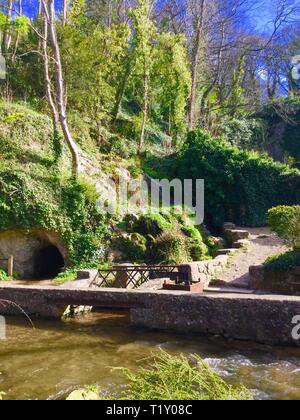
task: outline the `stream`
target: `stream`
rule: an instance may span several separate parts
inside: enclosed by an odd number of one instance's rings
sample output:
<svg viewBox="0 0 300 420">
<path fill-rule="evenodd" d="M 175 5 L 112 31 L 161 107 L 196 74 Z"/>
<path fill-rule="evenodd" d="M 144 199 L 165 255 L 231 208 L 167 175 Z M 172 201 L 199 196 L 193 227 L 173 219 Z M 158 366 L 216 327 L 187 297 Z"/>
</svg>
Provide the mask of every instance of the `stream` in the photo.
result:
<svg viewBox="0 0 300 420">
<path fill-rule="evenodd" d="M 124 383 L 124 379 L 120 371 L 111 368 L 126 367 L 134 369 L 140 366 L 145 366 L 145 359 L 154 351 L 162 348 L 172 354 L 198 354 L 232 384 L 242 383 L 252 391 L 257 399 L 300 399 L 300 349 L 270 347 L 246 342 L 229 341 L 216 337 L 178 335 L 130 329 L 126 312 L 114 313 L 108 312 L 88 314 L 78 318 L 65 321 L 36 321 L 34 330 L 24 318 L 7 318 L 7 340 L 0 340 L 0 391 L 5 392 L 4 399 L 62 399 L 74 389 L 89 384 L 98 384 L 112 396 Z"/>
</svg>

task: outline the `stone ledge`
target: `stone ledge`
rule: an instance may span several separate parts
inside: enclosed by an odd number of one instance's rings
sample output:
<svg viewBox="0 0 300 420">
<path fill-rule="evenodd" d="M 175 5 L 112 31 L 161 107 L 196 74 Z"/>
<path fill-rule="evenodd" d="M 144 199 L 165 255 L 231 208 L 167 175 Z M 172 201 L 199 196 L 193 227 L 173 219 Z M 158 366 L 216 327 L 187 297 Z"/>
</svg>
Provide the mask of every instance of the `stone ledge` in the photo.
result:
<svg viewBox="0 0 300 420">
<path fill-rule="evenodd" d="M 181 265 L 179 271 L 183 273 L 188 275 L 188 280 L 192 283 L 203 283 L 203 288 L 208 286 L 214 275 L 223 271 L 227 264 L 229 259 L 228 255 L 218 255 L 215 259 L 211 260 L 195 262 L 190 263 Z"/>
</svg>

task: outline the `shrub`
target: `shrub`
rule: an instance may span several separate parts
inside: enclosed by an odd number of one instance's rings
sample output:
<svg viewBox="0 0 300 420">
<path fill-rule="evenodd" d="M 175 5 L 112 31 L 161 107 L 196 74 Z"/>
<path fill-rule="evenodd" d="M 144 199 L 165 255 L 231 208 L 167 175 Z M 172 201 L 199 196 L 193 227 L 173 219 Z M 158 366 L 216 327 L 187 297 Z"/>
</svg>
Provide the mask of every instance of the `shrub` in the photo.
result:
<svg viewBox="0 0 300 420">
<path fill-rule="evenodd" d="M 300 206 L 279 206 L 274 208 L 273 208 L 268 211 L 268 223 L 272 230 L 278 234 L 284 241 L 287 246 L 295 250 L 300 248 Z"/>
<path fill-rule="evenodd" d="M 280 205 L 295 205 L 300 203 L 300 172 L 282 164 L 276 163 L 271 159 L 253 152 L 243 151 L 219 139 L 214 139 L 202 131 L 198 130 L 189 133 L 186 143 L 180 153 L 170 157 L 162 163 L 159 159 L 147 161 L 147 165 L 155 168 L 156 174 L 160 178 L 159 170 L 160 166 L 164 176 L 166 166 L 168 170 L 168 178 L 193 179 L 205 179 L 205 215 L 207 223 L 219 229 L 226 220 L 231 220 L 242 226 L 266 226 L 268 208 Z"/>
<path fill-rule="evenodd" d="M 291 251 L 293 252 L 289 252 L 282 254 L 274 256 L 268 258 L 264 264 L 265 268 L 269 271 L 280 272 L 285 272 L 292 271 L 295 267 L 299 267 L 300 265 L 300 252 L 298 251 Z"/>
<path fill-rule="evenodd" d="M 121 229 L 131 234 L 127 239 L 118 239 L 116 244 L 118 249 L 122 252 L 124 258 L 128 261 L 142 261 L 152 263 L 176 263 L 187 262 L 191 260 L 197 260 L 207 259 L 208 255 L 208 249 L 198 227 L 192 225 L 187 217 L 181 214 L 177 214 L 174 210 L 167 213 L 158 214 L 158 213 L 143 215 L 139 217 L 135 215 L 126 215 L 123 220 L 118 226 Z"/>
<path fill-rule="evenodd" d="M 188 244 L 186 237 L 179 231 L 169 230 L 165 230 L 156 240 L 153 248 L 153 257 L 157 263 L 172 264 L 178 264 L 190 261 L 191 257 L 190 258 Z"/>
<path fill-rule="evenodd" d="M 182 224 L 181 226 L 181 230 L 187 237 L 187 241 L 188 251 L 190 256 L 193 261 L 199 261 L 206 257 L 208 253 L 208 248 L 207 246 L 204 242 L 201 234 L 198 229 L 194 226 L 186 224 Z"/>
<path fill-rule="evenodd" d="M 133 233 L 127 238 L 120 238 L 120 249 L 124 258 L 129 261 L 145 261 L 147 257 L 146 258 L 147 250 L 147 242 L 146 238 L 141 235 L 137 233 Z"/>
<path fill-rule="evenodd" d="M 7 274 L 4 270 L 0 269 L 0 281 L 8 281 L 9 279 L 8 275 Z"/>
</svg>

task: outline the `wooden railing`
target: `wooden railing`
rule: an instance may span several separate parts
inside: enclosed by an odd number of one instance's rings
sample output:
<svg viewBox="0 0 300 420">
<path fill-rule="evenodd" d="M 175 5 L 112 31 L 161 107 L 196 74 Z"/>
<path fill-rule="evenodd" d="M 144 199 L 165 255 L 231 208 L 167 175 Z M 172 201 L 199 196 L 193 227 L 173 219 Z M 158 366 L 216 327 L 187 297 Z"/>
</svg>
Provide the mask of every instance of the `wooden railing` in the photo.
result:
<svg viewBox="0 0 300 420">
<path fill-rule="evenodd" d="M 7 257 L 9 258 L 0 258 L 0 262 L 7 262 L 7 273 L 8 277 L 13 278 L 14 268 L 14 257 L 12 256 Z"/>
</svg>

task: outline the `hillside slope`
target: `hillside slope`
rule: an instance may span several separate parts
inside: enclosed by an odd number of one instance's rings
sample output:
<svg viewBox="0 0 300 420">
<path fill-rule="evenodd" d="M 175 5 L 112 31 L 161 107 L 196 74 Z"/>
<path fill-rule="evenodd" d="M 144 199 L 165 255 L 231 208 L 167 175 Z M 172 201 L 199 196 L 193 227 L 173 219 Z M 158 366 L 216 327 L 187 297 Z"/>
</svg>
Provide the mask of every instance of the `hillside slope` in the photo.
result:
<svg viewBox="0 0 300 420">
<path fill-rule="evenodd" d="M 104 248 L 107 235 L 107 222 L 104 216 L 96 208 L 97 195 L 91 177 L 102 171 L 96 158 L 91 157 L 82 151 L 83 167 L 86 171 L 78 182 L 70 179 L 70 162 L 68 154 L 61 142 L 60 138 L 53 138 L 52 120 L 47 116 L 36 112 L 22 105 L 10 104 L 1 104 L 0 111 L 0 231 L 15 230 L 29 231 L 33 229 L 57 233 L 66 245 L 69 263 L 79 266 L 90 265 L 99 261 L 99 252 Z"/>
</svg>

